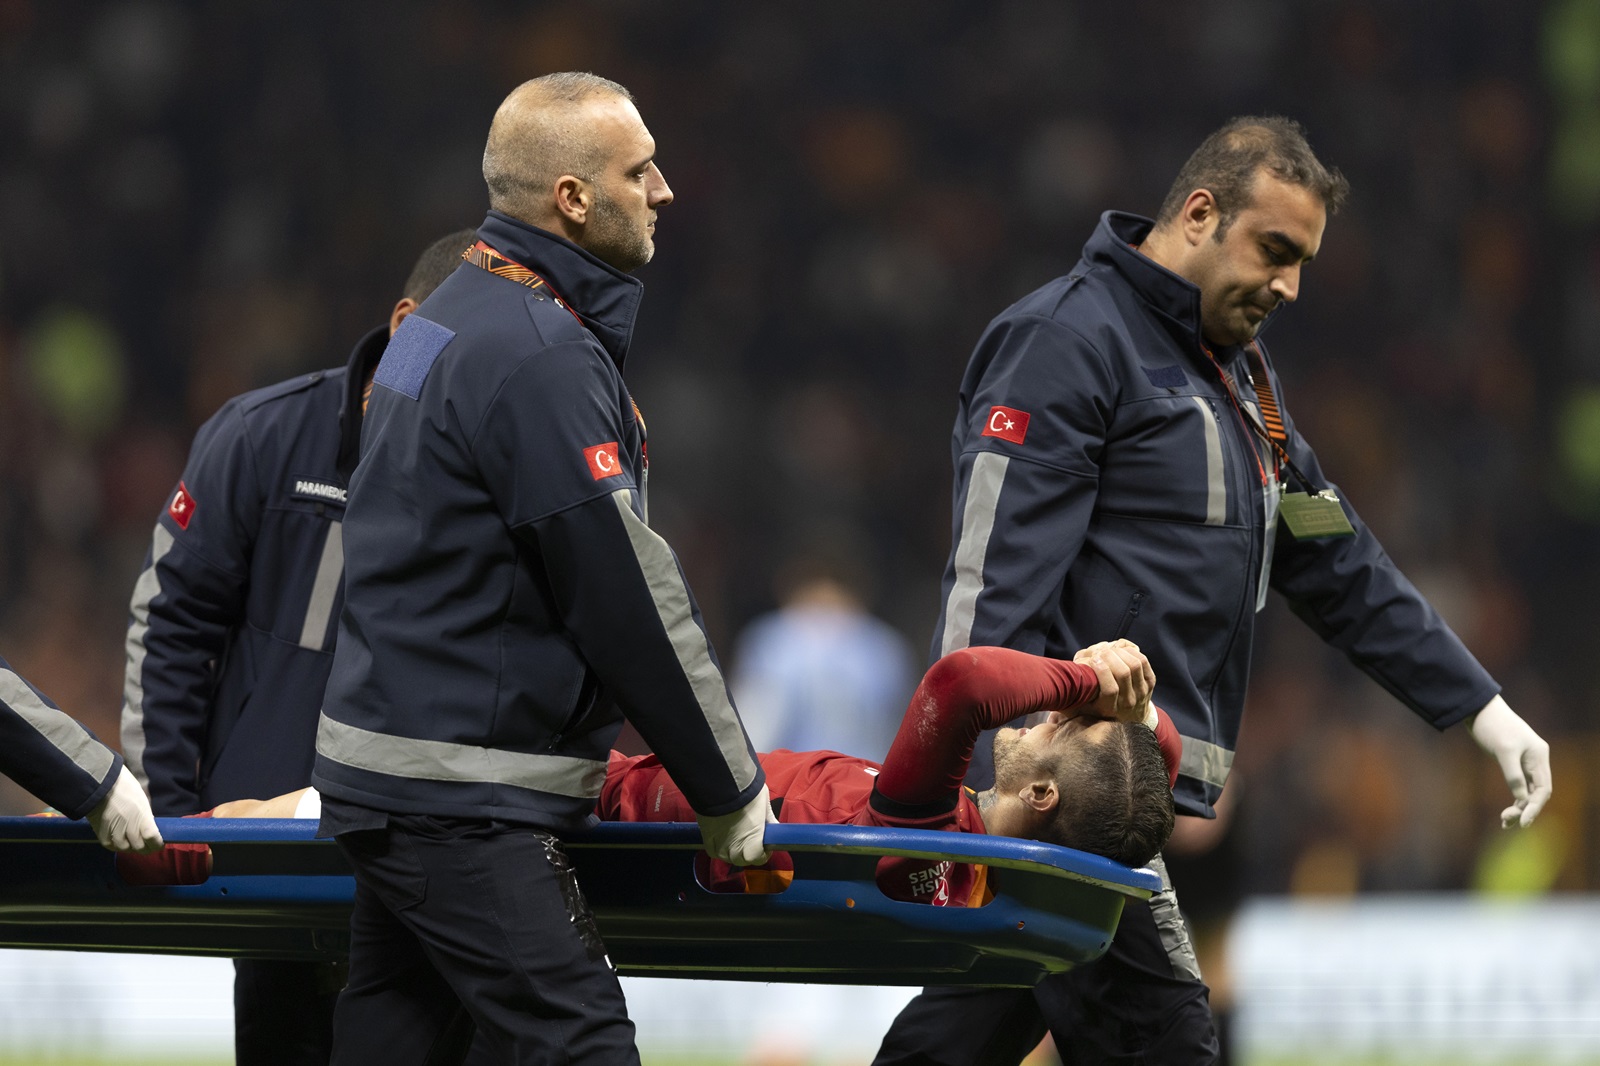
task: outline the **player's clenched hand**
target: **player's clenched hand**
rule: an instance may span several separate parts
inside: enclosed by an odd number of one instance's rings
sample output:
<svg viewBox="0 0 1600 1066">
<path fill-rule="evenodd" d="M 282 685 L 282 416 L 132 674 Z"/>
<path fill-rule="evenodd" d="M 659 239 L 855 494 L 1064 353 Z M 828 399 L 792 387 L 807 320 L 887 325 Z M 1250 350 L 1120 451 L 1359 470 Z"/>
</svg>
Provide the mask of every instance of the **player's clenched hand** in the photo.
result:
<svg viewBox="0 0 1600 1066">
<path fill-rule="evenodd" d="M 1144 722 L 1150 713 L 1150 702 L 1155 685 L 1154 672 L 1147 659 L 1131 641 L 1123 639 L 1112 642 L 1102 642 L 1083 649 L 1075 654 L 1073 661 L 1093 667 L 1100 681 L 1100 696 L 1086 711 L 1105 718 L 1133 722 Z"/>
<path fill-rule="evenodd" d="M 777 821 L 771 810 L 768 788 L 764 784 L 757 796 L 738 811 L 718 816 L 697 815 L 706 851 L 714 858 L 739 866 L 759 865 L 767 862 L 770 856 L 764 845 L 764 834 L 766 825 Z"/>
<path fill-rule="evenodd" d="M 1497 760 L 1513 796 L 1514 803 L 1501 813 L 1502 827 L 1530 826 L 1553 793 L 1548 744 L 1497 695 L 1469 721 L 1472 735 L 1482 748 Z"/>
</svg>

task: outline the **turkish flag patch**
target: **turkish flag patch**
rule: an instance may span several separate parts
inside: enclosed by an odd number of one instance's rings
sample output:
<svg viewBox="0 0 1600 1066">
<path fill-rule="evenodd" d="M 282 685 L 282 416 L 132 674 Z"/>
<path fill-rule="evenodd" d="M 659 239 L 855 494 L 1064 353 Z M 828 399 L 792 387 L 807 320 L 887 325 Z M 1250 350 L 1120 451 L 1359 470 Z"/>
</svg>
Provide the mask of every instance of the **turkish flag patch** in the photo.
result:
<svg viewBox="0 0 1600 1066">
<path fill-rule="evenodd" d="M 994 406 L 990 410 L 985 427 L 980 436 L 1000 438 L 1020 445 L 1024 443 L 1030 416 L 1027 412 L 1003 406 Z"/>
<path fill-rule="evenodd" d="M 618 443 L 614 441 L 584 449 L 584 455 L 594 480 L 599 480 L 623 473 L 618 456 Z"/>
<path fill-rule="evenodd" d="M 179 485 L 169 505 L 168 514 L 178 525 L 181 529 L 186 530 L 196 510 L 196 503 L 181 480 Z"/>
</svg>

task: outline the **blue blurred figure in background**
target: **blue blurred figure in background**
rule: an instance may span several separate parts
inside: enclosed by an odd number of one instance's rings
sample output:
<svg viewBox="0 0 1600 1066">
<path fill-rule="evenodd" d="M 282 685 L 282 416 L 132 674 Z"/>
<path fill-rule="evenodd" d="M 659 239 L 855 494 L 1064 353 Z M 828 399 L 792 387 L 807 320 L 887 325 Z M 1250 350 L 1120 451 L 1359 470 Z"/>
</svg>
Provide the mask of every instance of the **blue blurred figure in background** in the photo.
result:
<svg viewBox="0 0 1600 1066">
<path fill-rule="evenodd" d="M 906 698 L 916 682 L 912 649 L 903 634 L 865 609 L 862 579 L 840 553 L 823 552 L 793 556 L 777 577 L 779 609 L 753 619 L 739 638 L 731 684 L 750 736 L 760 750 L 835 750 L 866 758 L 883 759 L 898 726 Z"/>
</svg>

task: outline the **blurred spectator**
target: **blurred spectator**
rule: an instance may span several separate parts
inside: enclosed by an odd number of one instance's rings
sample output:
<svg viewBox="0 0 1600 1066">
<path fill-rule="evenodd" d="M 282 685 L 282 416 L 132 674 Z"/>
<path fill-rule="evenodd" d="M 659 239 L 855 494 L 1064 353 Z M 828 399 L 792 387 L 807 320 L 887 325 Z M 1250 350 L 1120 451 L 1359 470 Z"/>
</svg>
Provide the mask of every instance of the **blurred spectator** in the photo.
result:
<svg viewBox="0 0 1600 1066">
<path fill-rule="evenodd" d="M 912 649 L 902 634 L 866 611 L 850 564 L 813 555 L 793 557 L 780 571 L 779 610 L 755 618 L 738 638 L 731 684 L 740 713 L 758 750 L 831 750 L 882 761 L 900 723 L 917 678 Z"/>
</svg>

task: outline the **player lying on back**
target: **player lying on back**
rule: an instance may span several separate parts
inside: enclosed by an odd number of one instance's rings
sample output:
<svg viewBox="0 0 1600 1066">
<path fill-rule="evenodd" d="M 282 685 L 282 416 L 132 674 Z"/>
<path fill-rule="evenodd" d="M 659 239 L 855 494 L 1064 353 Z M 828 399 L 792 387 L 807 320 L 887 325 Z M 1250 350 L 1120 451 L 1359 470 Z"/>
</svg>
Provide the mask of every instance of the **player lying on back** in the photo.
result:
<svg viewBox="0 0 1600 1066">
<path fill-rule="evenodd" d="M 1147 660 L 1130 641 L 1084 648 L 1072 663 L 994 647 L 974 647 L 950 653 L 930 667 L 913 696 L 883 764 L 830 751 L 776 751 L 759 755 L 779 822 L 860 825 L 983 833 L 1035 839 L 1106 856 L 1131 867 L 1144 864 L 1160 850 L 1174 826 L 1171 788 L 1181 754 L 1181 739 L 1165 714 L 1149 702 L 1155 679 Z M 597 811 L 607 821 L 691 821 L 694 813 L 654 756 L 625 757 L 613 752 Z M 879 867 L 878 884 L 890 898 L 957 906 L 984 903 L 983 868 L 924 860 L 889 859 Z M 1001 730 L 994 738 L 995 787 L 977 794 L 961 785 L 979 733 L 1036 712 L 1050 712 L 1042 724 Z M 780 890 L 789 864 L 781 854 L 765 866 L 744 870 L 711 862 L 709 887 L 725 891 Z"/>
<path fill-rule="evenodd" d="M 777 751 L 760 755 L 780 822 L 949 830 L 1036 839 L 1106 856 L 1131 867 L 1143 864 L 1159 851 L 1173 827 L 1172 789 L 1182 742 L 1167 716 L 1150 702 L 1155 679 L 1146 658 L 1128 641 L 1085 648 L 1070 662 L 994 647 L 974 647 L 950 653 L 930 667 L 913 695 L 885 762 L 877 763 L 831 751 Z M 600 819 L 614 821 L 694 821 L 693 811 L 654 756 L 626 757 L 613 752 L 597 808 Z M 983 868 L 895 858 L 880 866 L 879 883 L 890 897 L 957 907 L 984 902 Z M 171 845 L 158 856 L 118 861 L 125 877 L 153 884 L 203 880 L 210 861 L 204 845 Z M 1002 729 L 994 739 L 996 786 L 978 794 L 961 786 L 974 743 L 981 732 L 1037 712 L 1050 712 L 1039 725 Z M 315 817 L 315 792 L 303 790 L 265 801 L 243 800 L 221 805 L 212 813 L 220 817 Z M 712 862 L 707 883 L 718 891 L 764 891 L 784 882 L 787 863 L 781 855 L 766 866 L 744 870 Z"/>
</svg>

